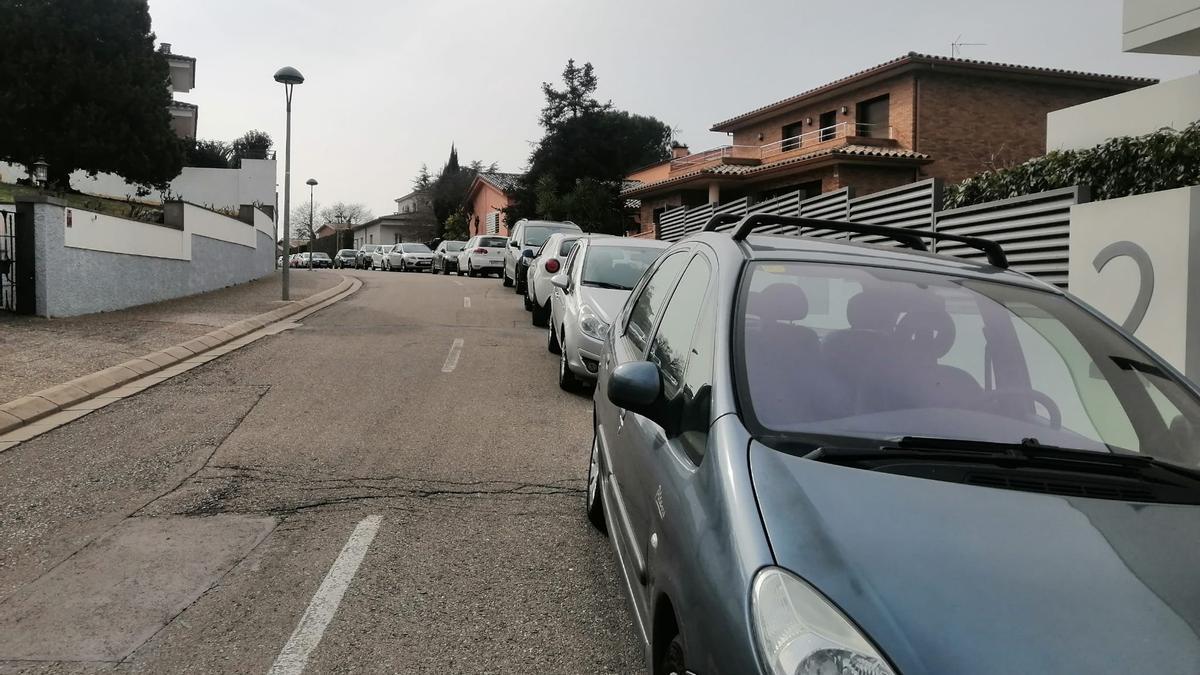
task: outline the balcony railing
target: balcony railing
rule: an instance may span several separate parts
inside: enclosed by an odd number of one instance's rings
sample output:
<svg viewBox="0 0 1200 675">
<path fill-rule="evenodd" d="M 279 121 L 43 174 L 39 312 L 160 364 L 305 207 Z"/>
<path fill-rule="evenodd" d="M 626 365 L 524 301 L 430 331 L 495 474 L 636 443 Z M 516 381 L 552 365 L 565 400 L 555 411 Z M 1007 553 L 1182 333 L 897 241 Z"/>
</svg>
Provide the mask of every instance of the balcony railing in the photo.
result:
<svg viewBox="0 0 1200 675">
<path fill-rule="evenodd" d="M 674 171 L 719 161 L 725 158 L 764 160 L 797 150 L 813 147 L 829 141 L 851 137 L 863 137 L 893 139 L 891 126 L 843 122 L 760 146 L 734 145 L 723 146 L 671 160 L 670 169 Z"/>
</svg>

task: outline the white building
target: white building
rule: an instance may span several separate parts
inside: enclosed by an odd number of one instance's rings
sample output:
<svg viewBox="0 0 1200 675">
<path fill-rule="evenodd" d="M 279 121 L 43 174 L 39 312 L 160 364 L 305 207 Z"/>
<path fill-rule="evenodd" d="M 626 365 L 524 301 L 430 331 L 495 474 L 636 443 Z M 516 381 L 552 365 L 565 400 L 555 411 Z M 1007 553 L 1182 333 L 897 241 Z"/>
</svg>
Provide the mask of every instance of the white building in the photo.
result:
<svg viewBox="0 0 1200 675">
<path fill-rule="evenodd" d="M 169 109 L 172 119 L 172 128 L 179 137 L 195 139 L 197 133 L 198 105 L 173 99 L 175 94 L 190 92 L 195 85 L 196 58 L 172 53 L 170 43 L 160 43 L 159 52 L 165 56 L 168 62 L 170 74 L 168 88 L 173 96 Z"/>
</svg>

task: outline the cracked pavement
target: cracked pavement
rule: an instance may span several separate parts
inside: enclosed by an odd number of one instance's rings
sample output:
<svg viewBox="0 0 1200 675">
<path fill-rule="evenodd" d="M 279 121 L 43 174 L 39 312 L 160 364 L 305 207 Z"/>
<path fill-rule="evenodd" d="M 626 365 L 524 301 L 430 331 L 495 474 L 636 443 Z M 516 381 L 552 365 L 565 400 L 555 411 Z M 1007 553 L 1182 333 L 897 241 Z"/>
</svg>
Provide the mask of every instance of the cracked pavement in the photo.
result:
<svg viewBox="0 0 1200 675">
<path fill-rule="evenodd" d="M 555 384 L 556 361 L 545 352 L 543 331 L 531 328 L 517 296 L 494 280 L 379 272 L 348 272 L 365 280 L 361 291 L 302 320 L 302 325 L 250 345 L 0 455 L 0 635 L 0 673 L 267 672 L 357 523 L 370 515 L 382 515 L 380 529 L 308 663 L 306 672 L 469 672 L 640 672 L 642 657 L 607 541 L 587 525 L 582 506 L 591 418 L 589 398 L 562 393 Z M 454 372 L 440 372 L 453 339 L 465 341 Z"/>
</svg>

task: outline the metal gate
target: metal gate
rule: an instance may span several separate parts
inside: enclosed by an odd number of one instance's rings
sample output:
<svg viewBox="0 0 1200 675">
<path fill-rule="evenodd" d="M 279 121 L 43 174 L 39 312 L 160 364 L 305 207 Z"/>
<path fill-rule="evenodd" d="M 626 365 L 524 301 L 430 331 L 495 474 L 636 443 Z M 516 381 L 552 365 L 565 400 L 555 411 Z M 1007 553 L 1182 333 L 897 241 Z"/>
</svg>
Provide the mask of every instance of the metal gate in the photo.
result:
<svg viewBox="0 0 1200 675">
<path fill-rule="evenodd" d="M 0 311 L 16 312 L 17 308 L 17 245 L 15 213 L 7 211 L 0 211 Z"/>
</svg>

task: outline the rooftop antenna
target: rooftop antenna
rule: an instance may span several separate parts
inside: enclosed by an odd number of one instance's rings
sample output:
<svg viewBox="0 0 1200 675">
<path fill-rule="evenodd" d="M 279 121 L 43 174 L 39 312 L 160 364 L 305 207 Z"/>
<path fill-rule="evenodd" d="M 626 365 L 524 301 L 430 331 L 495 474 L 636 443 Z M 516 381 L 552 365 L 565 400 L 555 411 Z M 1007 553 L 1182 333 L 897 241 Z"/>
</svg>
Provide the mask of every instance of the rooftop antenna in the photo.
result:
<svg viewBox="0 0 1200 675">
<path fill-rule="evenodd" d="M 951 44 L 951 54 L 952 58 L 956 58 L 959 56 L 962 47 L 979 46 L 987 46 L 987 43 L 970 43 L 962 42 L 962 33 Z"/>
</svg>

